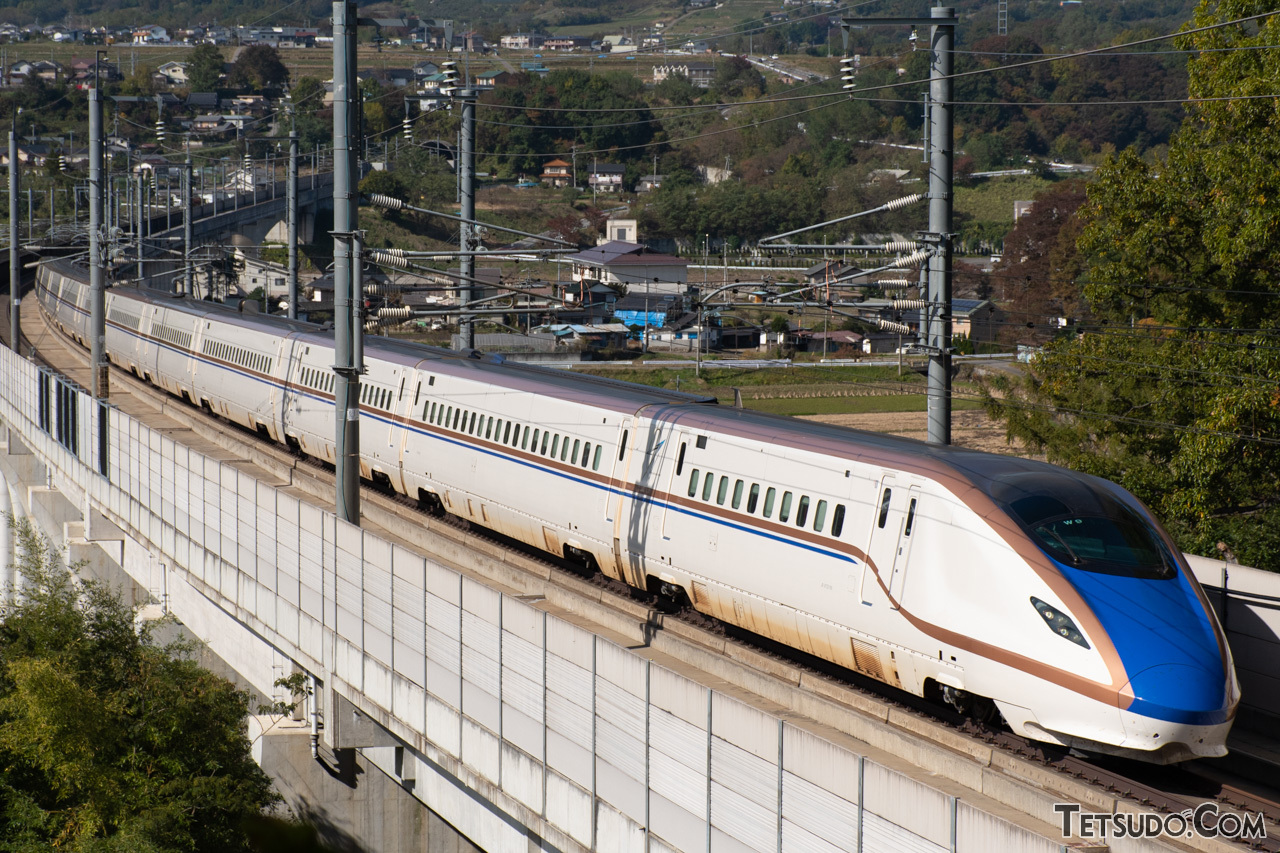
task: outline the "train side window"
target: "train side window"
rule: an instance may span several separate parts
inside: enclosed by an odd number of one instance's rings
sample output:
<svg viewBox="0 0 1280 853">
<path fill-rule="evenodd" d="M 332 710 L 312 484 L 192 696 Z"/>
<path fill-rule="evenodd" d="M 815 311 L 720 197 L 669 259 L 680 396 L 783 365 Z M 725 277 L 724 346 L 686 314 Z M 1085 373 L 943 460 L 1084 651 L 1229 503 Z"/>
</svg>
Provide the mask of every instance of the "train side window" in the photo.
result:
<svg viewBox="0 0 1280 853">
<path fill-rule="evenodd" d="M 845 506 L 839 503 L 834 510 L 832 522 L 831 533 L 832 537 L 839 537 L 842 531 L 845 515 Z"/>
<path fill-rule="evenodd" d="M 494 423 L 494 419 L 492 417 L 488 417 L 485 429 L 485 438 L 490 439 L 492 435 Z M 499 428 L 500 430 L 500 423 Z"/>
<path fill-rule="evenodd" d="M 676 476 L 681 476 L 685 457 L 687 444 L 686 442 L 682 442 L 679 450 L 676 469 Z"/>
<path fill-rule="evenodd" d="M 693 497 L 696 495 L 700 477 L 700 471 L 696 468 L 692 470 L 688 488 L 688 496 Z"/>
<path fill-rule="evenodd" d="M 580 439 L 574 439 L 570 459 L 570 463 L 574 465 L 578 465 L 578 460 L 580 448 Z"/>
<path fill-rule="evenodd" d="M 565 436 L 562 443 L 560 458 L 561 461 L 566 461 L 569 456 L 570 446 L 569 437 Z"/>
<path fill-rule="evenodd" d="M 511 444 L 512 426 L 512 422 L 507 420 L 505 427 L 504 436 L 502 440 L 504 444 Z M 518 434 L 518 426 L 516 429 Z"/>
<path fill-rule="evenodd" d="M 423 419 L 429 423 L 434 423 L 435 418 L 436 406 L 436 402 L 424 403 L 424 408 Z"/>
<path fill-rule="evenodd" d="M 550 455 L 553 460 L 556 456 L 559 449 L 560 437 L 558 433 L 554 433 L 551 445 L 551 451 Z M 567 446 L 567 439 L 566 441 L 566 448 Z"/>
<path fill-rule="evenodd" d="M 597 444 L 594 452 L 592 466 L 592 470 L 598 471 L 600 466 L 602 450 L 602 445 Z"/>
<path fill-rule="evenodd" d="M 584 442 L 581 460 L 581 466 L 586 469 L 589 465 L 591 453 L 591 448 L 592 446 L 590 442 Z"/>
<path fill-rule="evenodd" d="M 760 487 L 758 483 L 753 483 L 749 492 L 747 503 L 747 513 L 754 514 L 757 508 L 760 492 Z"/>
<path fill-rule="evenodd" d="M 770 518 L 773 512 L 776 496 L 776 489 L 773 487 L 769 487 L 766 492 L 763 510 L 763 517 Z"/>
<path fill-rule="evenodd" d="M 741 504 L 745 485 L 743 480 L 739 479 L 735 482 L 731 506 L 735 510 L 739 508 Z"/>
<path fill-rule="evenodd" d="M 917 503 L 917 499 L 912 498 L 909 504 L 909 508 L 907 518 L 905 523 L 904 536 L 909 538 L 911 535 Z"/>
<path fill-rule="evenodd" d="M 449 415 L 446 416 L 446 426 L 456 431 L 461 410 L 450 406 L 449 409 Z"/>
<path fill-rule="evenodd" d="M 530 427 L 526 425 L 523 428 L 523 433 L 520 446 L 522 450 L 528 449 L 530 434 Z M 535 445 L 536 443 L 536 430 L 534 431 L 535 439 Z"/>
<path fill-rule="evenodd" d="M 723 505 L 727 499 L 729 479 L 727 476 L 721 475 L 717 492 L 716 501 L 717 505 Z"/>
<path fill-rule="evenodd" d="M 714 486 L 715 476 L 711 473 L 709 471 L 704 480 L 702 495 L 702 501 L 709 501 L 711 497 Z"/>
<path fill-rule="evenodd" d="M 533 431 L 532 450 L 535 454 L 539 452 L 538 447 L 541 430 L 536 428 Z"/>
<path fill-rule="evenodd" d="M 618 461 L 622 461 L 625 455 L 626 446 L 628 437 L 628 430 L 624 430 L 619 447 Z"/>
<path fill-rule="evenodd" d="M 541 455 L 547 455 L 548 446 L 551 435 L 548 431 L 543 431 L 540 451 Z M 552 452 L 554 453 L 554 448 Z"/>
<path fill-rule="evenodd" d="M 877 522 L 878 528 L 882 529 L 885 527 L 891 499 L 891 488 L 885 488 L 883 494 Z"/>
<path fill-rule="evenodd" d="M 803 527 L 807 519 L 810 502 L 810 498 L 806 495 L 801 497 L 798 504 L 796 518 L 796 523 L 798 527 Z"/>
<path fill-rule="evenodd" d="M 821 533 L 825 525 L 828 503 L 824 500 L 819 500 L 815 509 L 814 524 L 813 529 L 817 532 Z"/>
<path fill-rule="evenodd" d="M 779 521 L 783 522 L 787 522 L 790 516 L 792 497 L 792 493 L 786 490 L 783 494 L 779 511 Z"/>
<path fill-rule="evenodd" d="M 470 418 L 470 424 L 468 432 L 472 434 L 476 434 L 476 423 L 477 413 L 472 412 Z"/>
</svg>

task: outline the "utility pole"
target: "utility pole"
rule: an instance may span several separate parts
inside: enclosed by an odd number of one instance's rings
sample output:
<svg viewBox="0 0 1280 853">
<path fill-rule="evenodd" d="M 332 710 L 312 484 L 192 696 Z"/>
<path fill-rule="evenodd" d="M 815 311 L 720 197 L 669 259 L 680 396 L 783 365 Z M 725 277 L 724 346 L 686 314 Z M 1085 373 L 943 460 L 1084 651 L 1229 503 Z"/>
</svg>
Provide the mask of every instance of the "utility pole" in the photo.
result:
<svg viewBox="0 0 1280 853">
<path fill-rule="evenodd" d="M 9 226 L 10 330 L 10 348 L 15 353 L 19 351 L 20 330 L 19 311 L 21 272 L 19 255 L 18 206 L 17 200 L 19 188 L 16 123 L 16 111 L 14 124 L 9 133 L 8 146 L 9 159 L 8 178 L 9 200 Z"/>
<path fill-rule="evenodd" d="M 143 241 L 144 219 L 144 191 L 142 170 L 139 166 L 135 184 L 137 212 L 136 221 L 137 259 L 137 274 L 139 287 L 144 287 L 144 252 Z"/>
<path fill-rule="evenodd" d="M 287 180 L 288 248 L 288 318 L 297 319 L 298 287 L 298 146 L 299 139 L 296 130 L 291 130 L 289 138 L 289 156 Z"/>
<path fill-rule="evenodd" d="M 927 119 L 929 155 L 929 230 L 916 238 L 927 247 L 927 296 L 922 315 L 923 349 L 929 356 L 927 379 L 927 437 L 930 444 L 951 444 L 951 342 L 953 159 L 953 128 L 952 79 L 954 35 L 957 19 L 953 7 L 934 7 L 927 18 L 902 17 L 842 18 L 847 47 L 848 29 L 853 26 L 882 25 L 911 26 L 915 41 L 915 28 L 930 26 L 930 84 L 927 102 Z M 847 89 L 853 73 L 851 68 L 845 78 Z"/>
<path fill-rule="evenodd" d="M 359 409 L 360 375 L 357 353 L 362 347 L 359 338 L 363 331 L 359 313 L 362 295 L 354 291 L 357 274 L 353 267 L 355 232 L 358 227 L 358 160 L 354 135 L 359 127 L 356 35 L 357 17 L 355 0 L 336 0 L 333 4 L 334 120 L 334 270 L 335 388 L 336 512 L 338 517 L 351 524 L 359 525 L 359 462 L 360 436 Z"/>
<path fill-rule="evenodd" d="M 89 245 L 91 302 L 90 309 L 91 362 L 92 393 L 96 399 L 105 399 L 108 394 L 108 367 L 105 355 L 105 289 L 103 264 L 102 227 L 103 210 L 105 198 L 103 172 L 102 105 L 98 82 L 99 75 L 95 73 L 94 85 L 89 94 Z"/>
<path fill-rule="evenodd" d="M 928 260 L 929 280 L 928 333 L 926 343 L 930 354 L 927 379 L 928 443 L 946 445 L 951 443 L 952 289 L 953 128 L 952 81 L 954 35 L 956 20 L 954 9 L 949 7 L 935 7 L 930 10 L 934 23 L 930 35 L 931 64 L 930 85 L 929 239 L 935 242 L 934 253 Z"/>
<path fill-rule="evenodd" d="M 475 298 L 472 280 L 475 274 L 475 257 L 471 253 L 476 247 L 477 241 L 474 236 L 475 201 L 474 193 L 475 120 L 476 92 L 469 88 L 464 88 L 460 92 L 462 107 L 461 198 L 460 216 L 465 220 L 460 229 L 460 247 L 463 253 L 460 257 L 460 280 L 462 284 L 462 299 L 464 304 L 470 304 Z M 461 320 L 459 328 L 463 349 L 474 349 L 474 323 L 472 317 L 464 316 Z"/>
<path fill-rule="evenodd" d="M 190 154 L 188 136 L 187 143 L 186 160 L 184 166 L 182 186 L 184 205 L 184 295 L 189 298 L 194 295 L 194 271 L 192 267 L 193 217 L 192 199 L 193 181 L 193 166 Z"/>
</svg>

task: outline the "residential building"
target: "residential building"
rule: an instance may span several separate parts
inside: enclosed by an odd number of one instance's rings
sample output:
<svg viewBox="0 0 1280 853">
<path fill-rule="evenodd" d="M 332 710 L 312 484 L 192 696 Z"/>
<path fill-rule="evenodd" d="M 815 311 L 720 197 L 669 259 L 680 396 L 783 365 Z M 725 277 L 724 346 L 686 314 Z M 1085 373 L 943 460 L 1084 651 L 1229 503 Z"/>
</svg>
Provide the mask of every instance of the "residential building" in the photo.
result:
<svg viewBox="0 0 1280 853">
<path fill-rule="evenodd" d="M 591 48 L 591 39 L 587 37 L 577 36 L 548 36 L 544 41 L 542 45 L 544 49 L 561 51 L 583 49 L 583 50 Z"/>
<path fill-rule="evenodd" d="M 544 35 L 533 33 L 517 33 L 509 35 L 502 36 L 499 42 L 500 46 L 505 49 L 536 49 L 541 47 L 546 39 Z"/>
<path fill-rule="evenodd" d="M 622 183 L 625 172 L 625 167 L 618 164 L 599 163 L 592 166 L 588 175 L 588 184 L 593 191 L 600 192 L 618 192 L 622 190 Z"/>
<path fill-rule="evenodd" d="M 661 175 L 646 175 L 641 177 L 637 180 L 636 189 L 636 193 L 649 192 L 659 189 L 665 176 Z"/>
<path fill-rule="evenodd" d="M 479 89 L 492 89 L 500 85 L 508 85 L 514 82 L 516 75 L 510 72 L 500 69 L 493 69 L 481 73 L 474 76 L 473 87 Z"/>
<path fill-rule="evenodd" d="M 541 178 L 541 182 L 558 188 L 573 185 L 574 177 L 571 164 L 559 159 L 555 159 L 545 164 Z"/>
<path fill-rule="evenodd" d="M 653 66 L 653 81 L 655 85 L 674 75 L 682 75 L 693 85 L 702 88 L 709 88 L 714 81 L 716 72 L 715 66 L 711 63 L 699 62 L 675 62 Z"/>
<path fill-rule="evenodd" d="M 166 44 L 170 42 L 168 31 L 165 27 L 154 25 L 148 25 L 135 29 L 132 33 L 132 43 L 137 45 L 154 44 Z"/>
<path fill-rule="evenodd" d="M 682 292 L 687 284 L 688 261 L 678 257 L 650 251 L 646 246 L 634 242 L 614 241 L 566 257 L 572 264 L 572 280 L 582 283 L 602 283 L 628 289 L 634 293 L 673 294 Z"/>
<path fill-rule="evenodd" d="M 171 61 L 158 66 L 156 76 L 162 80 L 166 86 L 186 86 L 189 81 L 187 70 L 187 63 Z"/>
</svg>

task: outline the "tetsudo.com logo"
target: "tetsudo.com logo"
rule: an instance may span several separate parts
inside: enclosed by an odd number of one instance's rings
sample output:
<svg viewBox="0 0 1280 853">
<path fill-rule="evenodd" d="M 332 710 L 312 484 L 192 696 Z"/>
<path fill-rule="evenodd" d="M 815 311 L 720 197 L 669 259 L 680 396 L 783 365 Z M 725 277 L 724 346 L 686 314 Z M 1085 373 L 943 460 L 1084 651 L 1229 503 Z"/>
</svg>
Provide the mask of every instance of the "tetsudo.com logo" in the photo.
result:
<svg viewBox="0 0 1280 853">
<path fill-rule="evenodd" d="M 1199 837 L 1247 841 L 1266 840 L 1267 834 L 1262 813 L 1239 815 L 1235 813 L 1220 811 L 1216 803 L 1208 802 L 1195 808 L 1172 814 L 1098 813 L 1084 812 L 1078 803 L 1056 803 L 1053 810 L 1061 816 L 1061 830 L 1065 839 L 1073 837 L 1089 840 L 1112 838 L 1154 838 L 1158 837 L 1183 838 Z"/>
</svg>

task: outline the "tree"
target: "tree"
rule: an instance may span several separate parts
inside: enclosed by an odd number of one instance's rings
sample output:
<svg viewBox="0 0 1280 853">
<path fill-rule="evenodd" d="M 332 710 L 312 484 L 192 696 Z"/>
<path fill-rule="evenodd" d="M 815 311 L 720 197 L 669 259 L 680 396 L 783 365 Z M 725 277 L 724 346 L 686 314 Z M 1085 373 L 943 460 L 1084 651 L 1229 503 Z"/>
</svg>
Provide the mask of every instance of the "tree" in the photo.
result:
<svg viewBox="0 0 1280 853">
<path fill-rule="evenodd" d="M 243 722 L 248 710 L 248 695 L 189 660 L 181 647 L 158 645 L 149 625 L 135 626 L 135 611 L 94 581 L 76 582 L 49 544 L 24 520 L 14 524 L 21 550 L 21 600 L 0 610 L 0 850 L 72 849 L 169 851 L 249 849 L 243 823 L 277 800 L 268 778 L 253 761 Z"/>
<path fill-rule="evenodd" d="M 1280 37 L 1280 23 L 1274 15 L 1254 24 L 1228 26 L 1181 37 L 1178 46 L 1195 52 L 1188 72 L 1192 105 L 1164 160 L 1150 165 L 1131 150 L 1107 161 L 1088 191 L 1079 246 L 1086 263 L 1084 294 L 1097 321 L 1082 334 L 1049 346 L 1022 387 L 999 382 L 988 408 L 1007 419 L 1009 432 L 1045 450 L 1052 460 L 1119 481 L 1154 508 L 1184 550 L 1214 554 L 1217 541 L 1225 542 L 1244 563 L 1280 571 L 1280 455 L 1273 450 L 1280 436 L 1280 350 L 1273 345 L 1280 323 L 1275 307 L 1280 291 L 1280 117 L 1269 100 L 1249 97 L 1277 90 L 1280 68 L 1264 48 Z M 1198 7 L 1192 26 L 1201 27 L 1270 11 L 1271 7 L 1257 0 L 1227 0 Z"/>
<path fill-rule="evenodd" d="M 190 90 L 196 92 L 211 92 L 217 89 L 223 73 L 224 60 L 221 51 L 215 46 L 211 44 L 202 44 L 193 49 L 188 64 L 187 73 Z"/>
<path fill-rule="evenodd" d="M 243 49 L 233 64 L 227 80 L 232 87 L 247 89 L 254 91 L 282 86 L 288 81 L 289 71 L 280 59 L 276 49 L 268 45 L 252 45 Z"/>
</svg>

